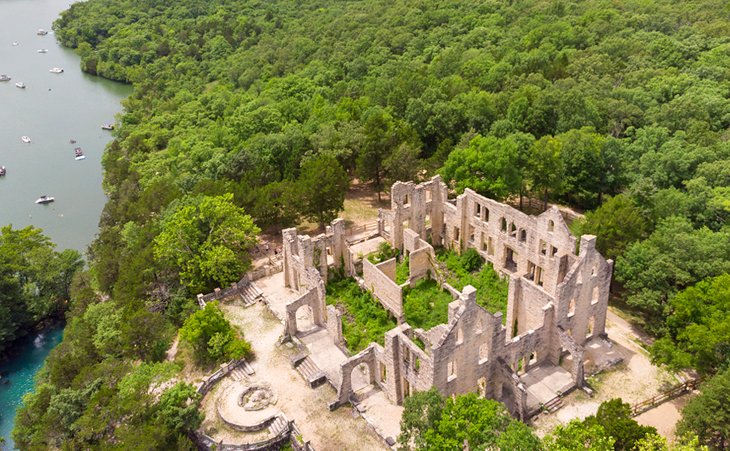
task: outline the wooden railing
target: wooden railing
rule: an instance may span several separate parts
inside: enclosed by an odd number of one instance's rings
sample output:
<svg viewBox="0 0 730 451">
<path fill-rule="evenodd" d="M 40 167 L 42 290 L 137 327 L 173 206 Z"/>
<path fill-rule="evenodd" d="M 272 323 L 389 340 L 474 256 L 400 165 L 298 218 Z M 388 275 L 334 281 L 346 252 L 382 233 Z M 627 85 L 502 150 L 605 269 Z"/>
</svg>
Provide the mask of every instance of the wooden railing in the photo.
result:
<svg viewBox="0 0 730 451">
<path fill-rule="evenodd" d="M 696 389 L 701 381 L 698 377 L 698 379 L 692 379 L 677 385 L 650 398 L 636 404 L 632 405 L 631 410 L 632 417 L 636 416 L 653 408 L 658 405 Z"/>
</svg>

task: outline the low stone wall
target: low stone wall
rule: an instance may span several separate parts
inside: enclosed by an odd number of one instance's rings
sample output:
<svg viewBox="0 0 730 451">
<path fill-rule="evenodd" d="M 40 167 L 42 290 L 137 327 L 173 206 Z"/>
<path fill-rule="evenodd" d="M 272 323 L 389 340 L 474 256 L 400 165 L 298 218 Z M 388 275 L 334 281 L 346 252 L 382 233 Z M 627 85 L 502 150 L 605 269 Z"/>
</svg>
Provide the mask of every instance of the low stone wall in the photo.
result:
<svg viewBox="0 0 730 451">
<path fill-rule="evenodd" d="M 264 441 L 255 443 L 237 444 L 227 444 L 222 441 L 216 441 L 209 436 L 201 432 L 196 432 L 195 437 L 199 449 L 205 450 L 226 451 L 272 451 L 279 450 L 284 443 L 288 442 L 291 438 L 291 430 L 285 429 L 278 435 Z"/>
<path fill-rule="evenodd" d="M 223 365 L 219 370 L 208 376 L 198 389 L 197 392 L 204 396 L 212 389 L 214 385 L 243 363 L 246 359 L 237 359 L 239 360 L 234 360 Z"/>
</svg>

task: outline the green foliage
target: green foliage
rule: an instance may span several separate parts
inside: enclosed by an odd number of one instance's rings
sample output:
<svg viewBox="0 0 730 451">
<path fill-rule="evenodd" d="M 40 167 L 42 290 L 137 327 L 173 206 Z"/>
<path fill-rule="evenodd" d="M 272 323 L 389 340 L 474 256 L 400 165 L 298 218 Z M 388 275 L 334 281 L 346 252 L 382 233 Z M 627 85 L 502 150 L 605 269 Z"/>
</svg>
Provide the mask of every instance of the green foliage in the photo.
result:
<svg viewBox="0 0 730 451">
<path fill-rule="evenodd" d="M 445 264 L 449 272 L 447 282 L 457 290 L 461 290 L 467 285 L 472 285 L 477 291 L 477 303 L 493 314 L 500 310 L 506 315 L 508 288 L 508 281 L 501 279 L 490 263 L 485 265 L 483 260 L 476 250 L 470 249 L 460 255 L 450 250 L 438 249 L 437 258 Z"/>
<path fill-rule="evenodd" d="M 471 449 L 507 449 L 520 451 L 541 450 L 543 445 L 527 426 L 512 418 L 502 403 L 493 400 L 483 399 L 472 393 L 445 399 L 434 389 L 426 394 L 414 394 L 415 399 L 411 401 L 406 400 L 401 426 L 401 435 L 399 439 L 401 445 L 410 449 L 427 449 L 460 450 L 467 446 Z"/>
<path fill-rule="evenodd" d="M 54 251 L 55 245 L 37 228 L 31 226 L 21 229 L 13 229 L 11 225 L 0 228 L 0 354 L 14 340 L 24 335 L 37 324 L 50 318 L 61 319 L 69 298 L 69 291 L 74 274 L 83 267 L 83 263 L 78 252 L 72 250 Z"/>
<path fill-rule="evenodd" d="M 694 229 L 687 219 L 679 217 L 672 217 L 661 222 L 648 239 L 630 245 L 616 265 L 616 277 L 629 291 L 627 302 L 644 312 L 650 326 L 655 330 L 663 327 L 661 322 L 669 299 L 679 290 L 690 286 L 705 278 L 719 275 L 730 271 L 730 227 L 725 227 L 716 233 L 707 228 Z"/>
<path fill-rule="evenodd" d="M 389 242 L 384 241 L 378 245 L 377 252 L 369 255 L 367 257 L 370 262 L 375 264 L 380 263 L 395 257 L 399 257 L 399 250 L 392 247 Z"/>
<path fill-rule="evenodd" d="M 334 157 L 323 155 L 307 160 L 302 164 L 301 173 L 297 183 L 298 189 L 302 204 L 302 212 L 306 218 L 319 223 L 321 227 L 336 218 L 338 212 L 344 208 L 344 201 L 345 193 L 348 187 L 348 175 Z"/>
<path fill-rule="evenodd" d="M 401 261 L 397 263 L 396 268 L 396 275 L 395 280 L 398 285 L 405 283 L 410 277 L 409 258 L 408 257 L 404 257 Z"/>
<path fill-rule="evenodd" d="M 620 194 L 610 198 L 597 209 L 586 214 L 585 221 L 580 226 L 579 230 L 580 234 L 592 234 L 597 236 L 596 247 L 607 258 L 615 258 L 622 254 L 629 245 L 646 237 L 651 227 L 648 220 L 630 197 L 624 194 Z"/>
<path fill-rule="evenodd" d="M 364 349 L 372 342 L 383 344 L 384 334 L 396 326 L 396 322 L 380 304 L 375 300 L 371 294 L 362 290 L 354 279 L 347 278 L 337 281 L 330 281 L 327 285 L 327 291 L 326 300 L 327 304 L 335 305 L 339 310 L 343 312 L 342 319 L 343 335 L 348 348 L 351 352 L 356 353 Z"/>
<path fill-rule="evenodd" d="M 164 391 L 160 398 L 158 405 L 157 417 L 168 426 L 168 428 L 180 434 L 192 432 L 198 428 L 202 422 L 203 418 L 203 414 L 197 410 L 197 405 L 201 396 L 194 387 L 190 384 L 179 382 L 172 387 Z"/>
<path fill-rule="evenodd" d="M 699 438 L 699 442 L 713 450 L 722 450 L 730 448 L 730 369 L 726 369 L 702 385 L 700 395 L 691 399 L 682 411 L 682 418 L 677 426 L 677 430 L 680 435 L 685 433 L 696 434 Z"/>
<path fill-rule="evenodd" d="M 210 363 L 245 357 L 250 354 L 251 350 L 250 344 L 241 338 L 224 316 L 222 311 L 217 307 L 217 302 L 211 302 L 188 318 L 180 329 L 179 334 L 180 338 L 192 346 L 196 359 L 202 363 Z"/>
<path fill-rule="evenodd" d="M 445 324 L 448 320 L 448 304 L 454 300 L 450 294 L 441 288 L 435 280 L 429 279 L 424 279 L 418 281 L 413 288 L 404 290 L 403 302 L 403 306 L 405 321 L 415 328 L 420 328 L 427 330 L 439 324 Z"/>
<path fill-rule="evenodd" d="M 676 369 L 696 368 L 701 374 L 711 374 L 728 367 L 730 360 L 730 275 L 725 274 L 704 280 L 680 292 L 669 301 L 668 309 L 669 315 L 666 319 L 667 334 L 654 342 L 651 348 L 652 357 L 657 362 L 667 364 Z"/>
<path fill-rule="evenodd" d="M 179 270 L 180 279 L 194 291 L 211 290 L 217 286 L 223 286 L 238 280 L 250 265 L 249 251 L 255 243 L 260 229 L 254 225 L 250 217 L 232 203 L 232 196 L 228 194 L 219 196 L 201 196 L 184 198 L 170 206 L 163 216 L 161 222 L 161 233 L 154 239 L 154 256 L 163 264 L 170 265 Z"/>
<path fill-rule="evenodd" d="M 566 425 L 557 426 L 544 440 L 545 448 L 551 451 L 571 451 L 578 450 L 607 451 L 613 451 L 614 447 L 615 439 L 607 434 L 606 430 L 599 424 L 584 424 L 584 421 L 578 420 L 573 420 Z"/>
</svg>

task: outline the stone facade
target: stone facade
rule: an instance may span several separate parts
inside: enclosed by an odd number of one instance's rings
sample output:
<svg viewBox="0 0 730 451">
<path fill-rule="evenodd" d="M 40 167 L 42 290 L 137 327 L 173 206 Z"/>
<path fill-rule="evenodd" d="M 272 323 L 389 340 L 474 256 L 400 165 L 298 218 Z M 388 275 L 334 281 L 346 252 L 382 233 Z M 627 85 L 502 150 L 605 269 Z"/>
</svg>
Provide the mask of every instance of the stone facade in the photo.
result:
<svg viewBox="0 0 730 451">
<path fill-rule="evenodd" d="M 482 396 L 503 401 L 516 417 L 526 418 L 528 392 L 520 376 L 536 366 L 559 366 L 562 355 L 571 355 L 570 374 L 575 388 L 583 384 L 583 346 L 593 337 L 605 335 L 605 324 L 613 262 L 603 258 L 596 249 L 594 236 L 582 236 L 576 252 L 576 238 L 571 235 L 559 211 L 554 207 L 537 216 L 527 215 L 509 206 L 484 197 L 468 189 L 455 199 L 448 199 L 446 186 L 438 176 L 422 184 L 396 182 L 391 189 L 391 210 L 379 212 L 378 229 L 380 236 L 409 256 L 410 284 L 435 272 L 433 243 L 461 252 L 473 248 L 500 273 L 509 279 L 508 307 L 504 326 L 501 313 L 491 314 L 476 303 L 476 290 L 468 285 L 460 292 L 444 284 L 454 297 L 448 312 L 448 321 L 425 332 L 402 322 L 402 287 L 395 283 L 395 260 L 375 265 L 363 258 L 363 279 L 354 270 L 341 222 L 334 221 L 327 233 L 313 239 L 297 236 L 293 229 L 284 230 L 284 267 L 286 284 L 319 304 L 325 316 L 323 280 L 327 277 L 327 266 L 313 257 L 315 249 L 333 254 L 334 266 L 355 278 L 367 289 L 399 320 L 399 326 L 386 333 L 383 347 L 374 343 L 341 365 L 338 397 L 332 407 L 348 402 L 352 394 L 352 372 L 357 366 L 366 365 L 371 383 L 381 389 L 392 402 L 399 404 L 411 393 L 436 387 L 444 396 L 478 391 Z M 291 305 L 297 308 L 306 301 L 296 300 Z M 322 324 L 334 328 L 326 318 L 321 318 Z"/>
</svg>

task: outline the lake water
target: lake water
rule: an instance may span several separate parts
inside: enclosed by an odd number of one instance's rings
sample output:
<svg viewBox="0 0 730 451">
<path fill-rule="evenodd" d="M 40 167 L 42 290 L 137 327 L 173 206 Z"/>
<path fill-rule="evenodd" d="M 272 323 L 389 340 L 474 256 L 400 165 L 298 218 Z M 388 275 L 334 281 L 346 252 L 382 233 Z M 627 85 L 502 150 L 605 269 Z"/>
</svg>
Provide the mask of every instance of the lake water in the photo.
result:
<svg viewBox="0 0 730 451">
<path fill-rule="evenodd" d="M 80 58 L 72 51 L 59 46 L 52 32 L 43 37 L 36 34 L 39 28 L 50 30 L 53 20 L 73 2 L 69 0 L 1 0 L 0 5 L 0 74 L 8 74 L 13 80 L 0 83 L 0 165 L 7 167 L 7 175 L 0 178 L 0 225 L 12 224 L 16 228 L 32 225 L 42 228 L 61 249 L 70 248 L 84 252 L 97 233 L 99 216 L 106 200 L 101 185 L 102 180 L 101 161 L 103 150 L 112 137 L 110 132 L 101 130 L 101 124 L 111 122 L 121 110 L 120 101 L 131 93 L 131 87 L 84 74 L 79 69 Z M 48 353 L 61 339 L 63 329 L 57 328 L 31 337 L 20 346 L 17 358 L 0 365 L 0 371 L 8 372 L 10 385 L 0 385 L 0 435 L 8 441 L 4 448 L 11 448 L 10 435 L 15 411 L 23 395 L 32 389 L 34 377 Z M 43 194 L 55 197 L 56 202 L 37 206 L 34 201 Z M 83 149 L 87 159 L 80 161 L 74 160 L 74 149 L 77 145 Z M 62 75 L 48 72 L 52 67 L 64 68 Z M 31 137 L 31 144 L 20 142 L 23 135 Z M 18 89 L 15 82 L 24 82 L 26 89 Z M 48 53 L 38 53 L 37 49 L 48 49 Z"/>
<path fill-rule="evenodd" d="M 79 56 L 56 43 L 54 35 L 39 36 L 35 33 L 41 28 L 49 30 L 54 19 L 73 2 L 66 0 L 1 0 L 0 5 L 0 72 L 13 78 L 8 82 L 0 82 L 0 165 L 7 167 L 7 175 L 0 178 L 0 225 L 12 223 L 15 228 L 33 225 L 42 228 L 60 248 L 73 248 L 83 252 L 96 234 L 101 211 L 106 199 L 101 187 L 102 178 L 101 165 L 102 152 L 111 138 L 111 133 L 100 129 L 101 124 L 114 121 L 114 116 L 121 111 L 120 100 L 131 93 L 131 87 L 82 73 L 79 68 Z M 55 197 L 55 203 L 37 206 L 34 201 L 43 194 Z M 73 158 L 76 145 L 83 149 L 87 159 L 78 162 Z M 64 68 L 64 74 L 53 74 L 48 71 L 54 67 Z M 23 135 L 31 137 L 31 144 L 20 142 Z M 19 80 L 27 86 L 24 90 L 14 86 Z M 48 53 L 38 53 L 37 49 L 48 49 Z"/>
</svg>

